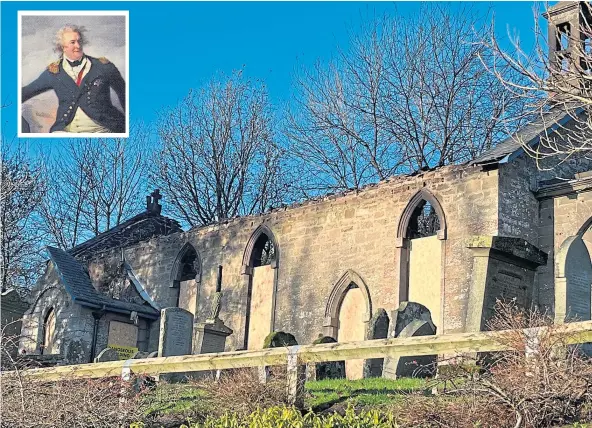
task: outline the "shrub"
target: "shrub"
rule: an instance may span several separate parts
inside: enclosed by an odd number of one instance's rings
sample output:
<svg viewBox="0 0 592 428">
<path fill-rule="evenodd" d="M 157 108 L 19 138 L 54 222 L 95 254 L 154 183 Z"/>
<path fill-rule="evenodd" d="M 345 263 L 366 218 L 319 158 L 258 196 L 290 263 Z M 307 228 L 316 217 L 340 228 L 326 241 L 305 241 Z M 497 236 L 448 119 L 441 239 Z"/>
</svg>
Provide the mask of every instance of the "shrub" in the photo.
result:
<svg viewBox="0 0 592 428">
<path fill-rule="evenodd" d="M 446 380 L 459 379 L 459 389 L 448 392 L 470 396 L 482 403 L 483 412 L 495 409 L 502 409 L 515 416 L 514 423 L 508 426 L 549 427 L 570 424 L 585 419 L 586 404 L 592 401 L 592 364 L 589 358 L 580 352 L 580 347 L 567 345 L 568 337 L 565 333 L 561 333 L 560 326 L 554 326 L 551 319 L 545 314 L 536 311 L 526 311 L 516 306 L 514 302 L 498 302 L 495 316 L 488 324 L 489 330 L 511 330 L 499 334 L 496 340 L 510 350 L 489 355 L 487 359 L 481 359 L 482 370 L 467 370 L 468 366 L 458 363 L 449 368 L 450 372 Z M 534 331 L 529 329 L 544 326 L 548 327 L 535 336 Z"/>
<path fill-rule="evenodd" d="M 280 428 L 284 427 L 319 428 L 344 428 L 349 427 L 366 428 L 384 428 L 397 426 L 392 416 L 382 414 L 377 411 L 368 411 L 357 414 L 351 406 L 347 408 L 344 415 L 337 414 L 325 415 L 317 415 L 311 412 L 304 414 L 292 407 L 277 406 L 263 410 L 259 409 L 246 416 L 240 416 L 228 413 L 216 418 L 209 417 L 204 423 L 191 424 L 188 428 Z"/>
<path fill-rule="evenodd" d="M 285 367 L 273 367 L 272 374 L 265 384 L 261 383 L 256 369 L 244 369 L 224 370 L 217 382 L 212 380 L 199 382 L 197 386 L 207 392 L 205 397 L 208 401 L 208 407 L 213 415 L 219 416 L 225 412 L 236 413 L 241 416 L 247 415 L 259 409 L 287 403 Z"/>
<path fill-rule="evenodd" d="M 131 385 L 116 378 L 108 378 L 97 380 L 76 380 L 49 382 L 35 381 L 14 375 L 16 376 L 2 376 L 2 428 L 24 428 L 44 426 L 49 427 L 86 427 L 105 428 L 126 425 L 141 418 L 142 414 L 138 402 L 138 396 Z"/>
</svg>

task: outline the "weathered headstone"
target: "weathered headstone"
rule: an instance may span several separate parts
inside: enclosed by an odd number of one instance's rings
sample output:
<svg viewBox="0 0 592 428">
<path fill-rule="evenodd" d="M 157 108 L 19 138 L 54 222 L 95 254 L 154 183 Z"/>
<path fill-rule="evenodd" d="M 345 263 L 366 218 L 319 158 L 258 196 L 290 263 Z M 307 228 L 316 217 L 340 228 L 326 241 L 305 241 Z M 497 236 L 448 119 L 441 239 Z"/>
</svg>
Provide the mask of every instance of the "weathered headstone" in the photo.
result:
<svg viewBox="0 0 592 428">
<path fill-rule="evenodd" d="M 368 329 L 366 336 L 369 340 L 378 339 L 383 339 L 387 338 L 389 325 L 389 318 L 386 312 L 383 308 L 379 308 L 375 313 L 369 322 Z M 382 373 L 384 358 L 376 358 L 374 359 L 369 359 L 364 362 L 364 378 L 371 377 L 380 377 Z"/>
<path fill-rule="evenodd" d="M 392 321 L 389 327 L 388 338 L 399 338 L 430 335 L 436 335 L 436 328 L 431 319 L 430 311 L 424 306 L 415 302 L 403 302 L 397 310 L 393 311 L 391 317 Z M 387 378 L 427 376 L 433 373 L 435 369 L 435 362 L 436 356 L 410 356 L 406 357 L 385 358 L 382 373 L 383 377 Z"/>
<path fill-rule="evenodd" d="M 332 361 L 334 362 L 312 363 L 307 364 L 307 380 L 339 379 L 345 378 L 345 361 Z M 324 336 L 320 335 L 314 342 L 313 340 L 313 345 L 328 343 L 338 343 L 335 339 L 329 336 Z"/>
<path fill-rule="evenodd" d="M 421 304 L 416 302 L 402 302 L 398 309 L 397 309 L 391 313 L 391 323 L 388 330 L 388 338 L 396 338 L 407 325 L 416 320 L 422 320 L 432 322 L 431 314 L 428 308 Z"/>
<path fill-rule="evenodd" d="M 224 325 L 224 323 L 218 317 L 211 322 L 199 323 L 196 327 L 196 342 L 193 350 L 194 354 L 200 354 L 224 352 L 225 346 L 226 338 L 233 333 L 233 330 Z"/>
<path fill-rule="evenodd" d="M 193 325 L 193 315 L 187 310 L 180 308 L 170 307 L 161 310 L 161 318 L 159 344 L 158 357 L 186 355 L 191 354 L 192 347 Z"/>
<path fill-rule="evenodd" d="M 116 361 L 119 360 L 119 353 L 115 350 L 111 348 L 105 348 L 94 358 L 94 362 L 96 363 L 112 361 Z"/>
<path fill-rule="evenodd" d="M 298 345 L 298 344 L 295 338 L 292 334 L 281 331 L 276 331 L 268 334 L 265 338 L 263 342 L 263 349 L 292 346 Z M 257 367 L 258 371 L 258 375 L 260 383 L 267 383 L 271 374 L 270 372 L 270 368 L 266 366 Z M 305 372 L 305 367 L 302 371 Z"/>
<path fill-rule="evenodd" d="M 269 334 L 264 340 L 263 345 L 263 349 L 292 346 L 298 345 L 294 335 L 281 331 L 277 331 Z"/>
</svg>

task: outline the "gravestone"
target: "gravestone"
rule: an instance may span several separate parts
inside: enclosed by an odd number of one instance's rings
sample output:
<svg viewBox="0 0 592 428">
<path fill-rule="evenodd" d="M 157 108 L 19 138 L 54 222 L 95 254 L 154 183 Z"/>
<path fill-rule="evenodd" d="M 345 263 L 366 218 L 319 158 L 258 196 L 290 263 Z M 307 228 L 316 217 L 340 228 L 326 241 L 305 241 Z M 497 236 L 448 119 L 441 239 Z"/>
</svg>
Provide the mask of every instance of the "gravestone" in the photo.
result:
<svg viewBox="0 0 592 428">
<path fill-rule="evenodd" d="M 218 317 L 212 321 L 197 324 L 196 329 L 196 342 L 194 348 L 194 354 L 200 354 L 224 352 L 225 346 L 226 338 L 233 333 L 233 329 L 228 328 Z"/>
<path fill-rule="evenodd" d="M 307 380 L 339 379 L 346 378 L 345 369 L 345 361 L 332 361 L 334 362 L 310 363 L 307 364 Z M 338 343 L 335 339 L 329 336 L 324 336 L 320 335 L 314 342 L 313 340 L 313 345 L 329 343 Z"/>
<path fill-rule="evenodd" d="M 233 333 L 233 330 L 227 327 L 219 317 L 223 295 L 221 291 L 222 266 L 219 266 L 217 285 L 217 291 L 213 294 L 211 310 L 205 323 L 199 323 L 196 328 L 197 339 L 194 348 L 194 354 L 217 353 L 224 352 L 226 338 Z"/>
<path fill-rule="evenodd" d="M 434 376 L 436 367 L 436 355 L 428 355 L 426 356 L 414 356 L 387 358 L 383 370 L 383 377 L 394 379 L 400 377 L 423 377 Z M 397 338 L 413 337 L 431 335 L 435 335 L 436 331 L 435 327 L 430 321 L 418 320 L 414 320 L 403 329 Z"/>
<path fill-rule="evenodd" d="M 389 324 L 389 318 L 386 311 L 382 308 L 379 308 L 369 322 L 368 328 L 366 336 L 368 340 L 379 339 L 386 339 L 388 334 Z M 384 358 L 375 358 L 373 359 L 369 359 L 364 362 L 364 378 L 371 377 L 380 377 L 382 374 Z"/>
<path fill-rule="evenodd" d="M 293 334 L 280 331 L 276 331 L 268 334 L 263 341 L 263 349 L 294 346 L 299 345 Z M 258 367 L 258 375 L 261 383 L 267 383 L 270 376 L 274 374 L 270 372 L 270 368 L 266 366 Z M 306 365 L 297 365 L 293 374 L 295 380 L 300 378 L 305 379 Z M 284 368 L 277 368 L 276 370 L 282 371 Z"/>
<path fill-rule="evenodd" d="M 428 308 L 421 304 L 416 302 L 402 302 L 397 310 L 393 311 L 391 314 L 391 323 L 388 330 L 388 338 L 396 338 L 407 325 L 416 320 L 421 320 L 428 321 L 433 324 L 432 321 L 431 314 Z"/>
<path fill-rule="evenodd" d="M 263 349 L 282 347 L 293 346 L 298 345 L 298 344 L 295 338 L 291 333 L 287 333 L 282 331 L 277 331 L 269 334 L 264 340 L 263 345 Z"/>
<path fill-rule="evenodd" d="M 431 319 L 430 311 L 424 306 L 415 302 L 402 302 L 398 309 L 392 312 L 391 317 L 392 321 L 389 327 L 388 338 L 400 338 L 431 335 L 436 335 L 436 328 Z M 383 377 L 394 379 L 398 377 L 419 376 L 428 376 L 434 372 L 435 366 L 436 356 L 410 356 L 406 357 L 389 357 L 385 358 L 382 373 Z"/>
<path fill-rule="evenodd" d="M 161 310 L 161 318 L 158 355 L 160 357 L 187 355 L 191 354 L 192 347 L 193 325 L 193 315 L 188 311 L 182 308 L 170 307 Z"/>
<path fill-rule="evenodd" d="M 118 361 L 119 359 L 119 353 L 115 350 L 111 348 L 105 348 L 94 358 L 94 362 L 96 363 L 112 361 Z"/>
</svg>

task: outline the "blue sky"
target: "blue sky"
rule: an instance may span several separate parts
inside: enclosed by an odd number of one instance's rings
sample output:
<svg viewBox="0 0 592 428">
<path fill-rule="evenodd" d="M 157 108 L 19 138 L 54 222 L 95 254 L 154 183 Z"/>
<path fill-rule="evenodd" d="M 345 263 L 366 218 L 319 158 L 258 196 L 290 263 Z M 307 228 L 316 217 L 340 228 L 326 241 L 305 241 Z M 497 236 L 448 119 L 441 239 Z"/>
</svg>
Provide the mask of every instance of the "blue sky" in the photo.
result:
<svg viewBox="0 0 592 428">
<path fill-rule="evenodd" d="M 10 105 L 1 111 L 2 134 L 9 145 L 16 133 L 17 69 L 17 10 L 129 10 L 130 36 L 130 108 L 131 120 L 152 124 L 159 110 L 175 104 L 188 93 L 190 88 L 198 88 L 219 72 L 229 74 L 234 70 L 243 68 L 247 77 L 264 81 L 267 85 L 271 101 L 278 106 L 288 101 L 292 87 L 294 74 L 298 67 L 310 67 L 316 60 L 327 61 L 339 48 L 347 48 L 350 33 L 358 31 L 361 24 L 384 14 L 407 14 L 417 12 L 421 5 L 417 2 L 70 2 L 1 2 L 1 103 Z M 532 43 L 533 13 L 533 2 L 479 2 L 472 5 L 476 10 L 485 13 L 490 7 L 495 15 L 496 30 L 499 35 L 505 37 L 509 28 L 520 33 L 520 38 L 525 45 Z M 43 149 L 59 143 L 54 140 L 31 139 L 31 146 Z"/>
</svg>

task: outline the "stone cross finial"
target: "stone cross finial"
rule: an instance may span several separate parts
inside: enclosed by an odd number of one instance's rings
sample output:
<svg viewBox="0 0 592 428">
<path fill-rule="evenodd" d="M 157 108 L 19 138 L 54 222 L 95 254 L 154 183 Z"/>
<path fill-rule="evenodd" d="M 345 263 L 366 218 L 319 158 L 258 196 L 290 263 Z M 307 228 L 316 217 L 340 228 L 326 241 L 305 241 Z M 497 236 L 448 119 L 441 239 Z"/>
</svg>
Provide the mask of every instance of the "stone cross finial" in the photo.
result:
<svg viewBox="0 0 592 428">
<path fill-rule="evenodd" d="M 146 210 L 149 212 L 154 212 L 152 213 L 160 214 L 162 209 L 162 207 L 159 202 L 159 200 L 163 198 L 162 197 L 159 192 L 159 189 L 155 189 L 150 195 L 146 196 L 146 200 L 147 204 Z"/>
</svg>

